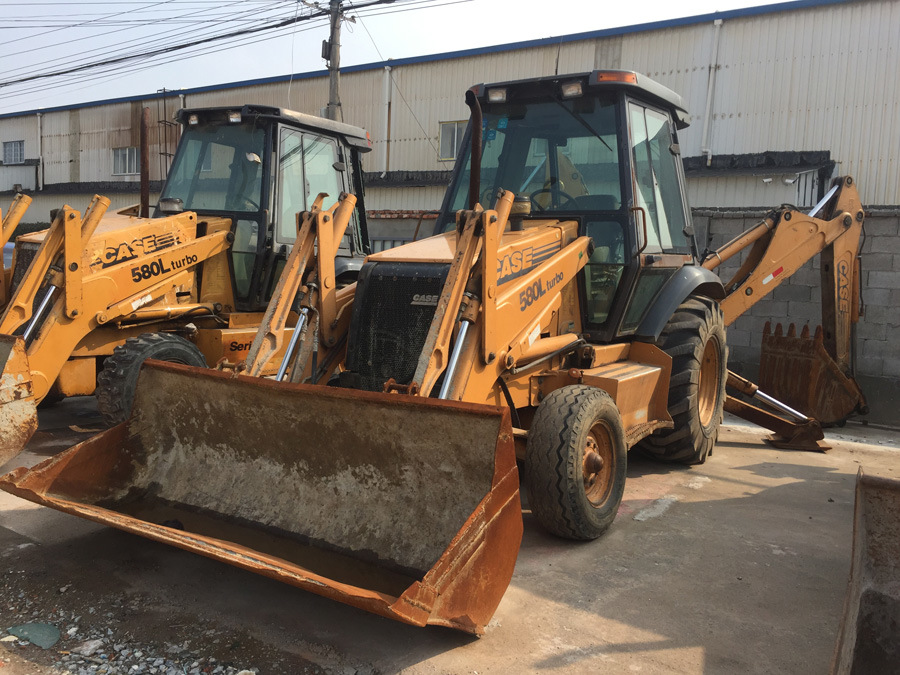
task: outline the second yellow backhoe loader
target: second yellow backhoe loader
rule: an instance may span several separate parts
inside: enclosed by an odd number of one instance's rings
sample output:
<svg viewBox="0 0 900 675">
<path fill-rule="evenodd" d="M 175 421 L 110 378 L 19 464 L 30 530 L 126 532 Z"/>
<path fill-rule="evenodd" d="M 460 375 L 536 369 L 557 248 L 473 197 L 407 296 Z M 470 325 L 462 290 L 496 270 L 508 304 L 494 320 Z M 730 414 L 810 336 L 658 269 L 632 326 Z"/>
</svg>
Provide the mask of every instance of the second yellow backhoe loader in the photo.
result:
<svg viewBox="0 0 900 675">
<path fill-rule="evenodd" d="M 727 355 L 725 324 L 747 307 L 731 309 L 730 298 L 759 298 L 778 284 L 811 247 L 781 262 L 766 248 L 789 223 L 826 232 L 817 251 L 862 225 L 853 181 L 842 178 L 813 215 L 781 209 L 751 240 L 760 242 L 747 275 L 725 286 L 698 250 L 690 223 L 676 135 L 688 119 L 677 94 L 632 71 L 597 72 L 475 87 L 466 94 L 473 116 L 434 237 L 367 257 L 349 302 L 320 283 L 350 198 L 326 212 L 317 205 L 299 218 L 300 236 L 254 345 L 248 375 L 151 362 L 144 367 L 129 420 L 29 470 L 19 469 L 0 479 L 0 488 L 36 502 L 206 555 L 400 621 L 482 633 L 511 579 L 522 531 L 518 463 L 535 519 L 550 532 L 572 539 L 596 539 L 612 524 L 622 498 L 629 449 L 640 447 L 662 459 L 692 464 L 705 461 L 714 446 L 726 399 Z M 304 321 L 275 381 L 261 376 L 255 364 L 285 341 L 283 317 L 293 302 Z M 320 360 L 316 354 L 331 342 L 336 347 Z M 839 315 L 851 320 L 851 307 L 840 304 Z M 798 420 L 778 417 L 791 429 Z"/>
<path fill-rule="evenodd" d="M 179 111 L 183 132 L 157 206 L 152 214 L 148 203 L 113 214 L 105 213 L 110 201 L 97 196 L 84 215 L 67 206 L 59 210 L 49 230 L 18 237 L 12 269 L 0 270 L 0 465 L 20 451 L 37 426 L 36 406 L 43 400 L 96 393 L 101 413 L 111 425 L 128 418 L 140 366 L 147 357 L 195 366 L 212 366 L 222 359 L 243 361 L 296 234 L 294 214 L 308 208 L 318 193 L 362 192 L 360 154 L 371 149 L 365 130 L 277 108 L 248 106 Z M 367 246 L 364 208 L 361 202 L 335 252 L 336 274 L 324 284 L 351 282 L 361 266 Z M 7 243 L 31 200 L 20 194 L 3 220 L 0 250 Z"/>
</svg>

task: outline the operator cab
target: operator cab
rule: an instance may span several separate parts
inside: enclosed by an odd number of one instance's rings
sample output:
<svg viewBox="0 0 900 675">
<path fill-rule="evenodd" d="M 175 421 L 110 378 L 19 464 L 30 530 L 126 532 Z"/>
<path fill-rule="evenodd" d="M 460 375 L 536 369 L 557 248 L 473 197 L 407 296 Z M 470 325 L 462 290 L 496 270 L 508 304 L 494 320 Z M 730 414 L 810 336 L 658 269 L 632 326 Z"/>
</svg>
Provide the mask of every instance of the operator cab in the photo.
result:
<svg viewBox="0 0 900 675">
<path fill-rule="evenodd" d="M 240 108 L 215 108 L 180 110 L 175 117 L 183 126 L 183 133 L 154 215 L 159 216 L 190 210 L 202 216 L 223 216 L 231 219 L 234 238 L 230 253 L 232 281 L 237 309 L 245 311 L 264 310 L 297 233 L 296 214 L 310 208 L 319 193 L 328 193 L 322 208 L 329 208 L 343 192 L 357 195 L 357 208 L 335 260 L 339 281 L 355 278 L 368 250 L 360 154 L 372 150 L 367 133 L 361 128 L 283 109 L 263 106 L 244 106 Z"/>
<path fill-rule="evenodd" d="M 578 220 L 580 234 L 592 237 L 594 250 L 583 274 L 584 332 L 600 342 L 635 334 L 655 298 L 678 269 L 693 262 L 696 249 L 685 192 L 676 130 L 687 126 L 687 114 L 678 95 L 644 76 L 630 71 L 595 71 L 591 73 L 473 87 L 482 109 L 482 156 L 478 202 L 490 209 L 502 188 L 517 194 L 517 209 L 525 212 L 523 225 L 527 229 L 529 221 Z M 460 152 L 451 188 L 447 193 L 437 224 L 438 233 L 453 229 L 456 210 L 469 208 L 470 160 L 473 131 L 470 123 Z"/>
</svg>

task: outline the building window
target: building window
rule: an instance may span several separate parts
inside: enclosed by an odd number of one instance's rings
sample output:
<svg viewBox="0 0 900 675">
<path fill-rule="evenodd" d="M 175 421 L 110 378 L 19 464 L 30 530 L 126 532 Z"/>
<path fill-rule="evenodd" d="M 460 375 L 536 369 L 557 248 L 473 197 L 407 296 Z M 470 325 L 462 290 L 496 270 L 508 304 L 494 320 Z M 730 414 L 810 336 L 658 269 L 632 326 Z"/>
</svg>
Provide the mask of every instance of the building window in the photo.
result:
<svg viewBox="0 0 900 675">
<path fill-rule="evenodd" d="M 113 149 L 113 175 L 119 175 L 139 174 L 140 157 L 138 147 L 126 147 L 124 148 L 117 148 Z"/>
<path fill-rule="evenodd" d="M 456 158 L 461 145 L 464 133 L 467 125 L 467 121 L 440 122 L 440 160 L 452 160 Z"/>
<path fill-rule="evenodd" d="M 19 141 L 3 142 L 3 164 L 24 164 L 24 140 L 17 140 Z"/>
</svg>

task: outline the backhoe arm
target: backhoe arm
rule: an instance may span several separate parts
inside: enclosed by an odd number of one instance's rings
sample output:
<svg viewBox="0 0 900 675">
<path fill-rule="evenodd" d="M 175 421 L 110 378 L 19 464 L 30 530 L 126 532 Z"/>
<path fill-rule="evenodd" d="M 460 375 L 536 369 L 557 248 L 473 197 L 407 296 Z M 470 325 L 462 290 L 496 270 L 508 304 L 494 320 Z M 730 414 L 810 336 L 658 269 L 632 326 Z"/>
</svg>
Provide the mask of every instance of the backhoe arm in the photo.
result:
<svg viewBox="0 0 900 675">
<path fill-rule="evenodd" d="M 843 370 L 849 372 L 850 361 L 851 325 L 859 320 L 859 242 L 865 215 L 852 177 L 844 177 L 836 181 L 825 204 L 806 215 L 788 206 L 772 212 L 759 224 L 708 256 L 702 265 L 711 271 L 728 259 L 750 247 L 747 257 L 730 281 L 725 284 L 726 298 L 720 302 L 728 326 L 818 254 L 822 253 L 822 319 L 826 348 Z M 825 220 L 814 217 L 819 210 L 824 210 Z"/>
<path fill-rule="evenodd" d="M 824 438 L 817 424 L 839 422 L 855 411 L 866 412 L 864 396 L 852 376 L 852 326 L 859 321 L 860 291 L 860 269 L 859 248 L 864 219 L 864 213 L 853 178 L 837 178 L 823 200 L 807 214 L 787 206 L 769 213 L 763 221 L 705 258 L 702 266 L 712 270 L 737 254 L 747 251 L 744 261 L 725 286 L 727 296 L 721 303 L 728 326 L 815 256 L 821 254 L 822 327 L 809 340 L 809 329 L 805 327 L 798 338 L 793 324 L 785 336 L 779 324 L 772 334 L 768 323 L 763 339 L 759 387 L 729 372 L 729 386 L 774 408 L 790 421 L 765 423 L 759 421 L 774 418 L 769 412 L 729 397 L 726 407 L 729 411 L 776 431 L 782 442 L 787 438 L 797 446 L 809 447 L 812 437 Z"/>
</svg>

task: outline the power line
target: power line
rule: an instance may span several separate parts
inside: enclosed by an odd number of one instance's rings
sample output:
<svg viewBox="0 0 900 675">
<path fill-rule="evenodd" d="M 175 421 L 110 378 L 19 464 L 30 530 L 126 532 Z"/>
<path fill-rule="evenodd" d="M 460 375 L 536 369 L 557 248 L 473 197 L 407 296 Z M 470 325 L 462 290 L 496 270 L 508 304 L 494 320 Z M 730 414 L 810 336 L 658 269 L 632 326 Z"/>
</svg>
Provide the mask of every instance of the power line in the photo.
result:
<svg viewBox="0 0 900 675">
<path fill-rule="evenodd" d="M 123 77 L 127 75 L 152 69 L 159 66 L 183 60 L 186 55 L 182 54 L 152 63 L 121 65 L 112 68 L 112 73 L 106 72 L 102 74 L 90 73 L 85 72 L 72 78 L 68 78 L 67 82 L 55 86 L 53 93 L 39 99 L 30 100 L 42 100 L 58 98 L 58 89 L 89 81 L 106 82 Z M 271 39 L 272 35 L 264 35 L 235 41 L 229 44 L 212 49 L 204 49 L 194 54 L 188 54 L 186 58 L 197 58 L 269 40 Z M 34 83 L 26 90 L 17 90 L 6 97 L 0 94 L 0 100 L 13 96 L 18 97 L 24 94 L 47 91 L 46 85 Z M 313 22 L 312 24 L 299 30 L 300 33 L 318 28 L 326 22 Z M 88 87 L 78 87 L 76 91 L 82 90 Z"/>
<path fill-rule="evenodd" d="M 182 36 L 171 36 L 166 31 L 162 31 L 142 36 L 125 42 L 114 43 L 98 49 L 82 51 L 80 54 L 93 53 L 99 52 L 116 54 L 116 50 L 110 48 L 128 44 L 145 44 L 154 41 L 161 36 L 165 36 L 169 38 L 169 43 L 177 42 Z M 24 50 L 19 50 L 10 55 L 18 59 L 24 54 L 39 51 L 45 51 L 47 47 L 42 44 L 33 48 Z M 112 35 L 125 32 L 134 29 L 130 28 L 122 28 L 113 32 L 105 31 L 102 33 L 102 37 L 105 41 Z M 178 19 L 194 16 L 205 12 L 208 10 L 198 9 L 193 11 L 176 15 Z M 71 55 L 67 55 L 66 57 L 54 59 L 32 65 L 41 65 L 56 61 L 60 61 L 71 63 Z M 223 9 L 237 5 L 242 5 L 247 0 L 236 0 L 219 7 Z M 255 8 L 229 15 L 233 17 L 239 17 L 249 13 L 254 13 L 259 11 Z M 283 4 L 284 0 L 277 0 L 275 3 L 270 0 L 266 0 L 267 4 L 272 5 Z M 159 23 L 164 24 L 166 19 L 161 19 Z M 32 38 L 42 37 L 42 35 L 32 36 Z M 24 70 L 25 68 L 14 69 L 17 70 Z M 0 58 L 4 58 L 1 54 Z M 203 31 L 200 36 L 203 36 Z"/>
<path fill-rule="evenodd" d="M 104 59 L 72 61 L 71 55 L 17 68 L 2 70 L 9 79 L 0 83 L 0 87 L 11 88 L 7 96 L 0 95 L 0 100 L 47 91 L 38 81 L 49 78 L 67 76 L 66 81 L 55 86 L 52 95 L 43 98 L 58 98 L 60 89 L 83 90 L 86 86 L 72 87 L 89 82 L 108 81 L 186 58 L 198 58 L 271 39 L 290 30 L 296 33 L 299 22 L 309 22 L 302 31 L 318 28 L 324 22 L 327 12 L 321 9 L 298 15 L 296 2 L 264 0 L 243 0 L 225 5 L 204 0 L 174 0 L 152 3 L 123 1 L 113 3 L 79 3 L 97 5 L 141 5 L 134 13 L 164 6 L 188 10 L 159 20 L 162 30 L 155 49 L 128 51 L 128 47 L 137 43 L 143 46 L 154 41 L 154 36 L 144 36 L 91 50 L 80 50 L 80 55 L 99 54 L 109 57 Z M 348 11 L 367 16 L 417 10 L 426 5 L 441 6 L 469 0 L 461 0 L 434 5 L 435 0 L 400 0 L 387 7 L 389 0 L 346 5 Z M 172 36 L 163 29 L 169 21 L 202 13 L 209 20 L 191 42 L 179 42 L 183 35 Z M 212 20 L 227 22 L 229 18 L 237 20 L 253 13 L 259 20 L 259 25 L 228 32 L 216 31 Z M 197 7 L 216 3 L 218 11 L 237 4 L 254 5 L 243 12 L 211 14 L 217 10 Z M 128 26 L 104 32 L 104 36 L 134 30 L 139 26 Z M 66 62 L 67 68 L 40 69 L 35 66 L 57 64 Z M 227 45 L 216 46 L 212 43 L 229 40 Z M 17 77 L 9 77 L 14 72 L 23 73 Z M 286 17 L 284 11 L 289 5 L 290 13 Z M 64 3 L 40 3 L 45 5 L 68 4 Z M 37 47 L 32 51 L 46 48 Z"/>
<path fill-rule="evenodd" d="M 191 43 L 185 43 L 148 51 L 142 53 L 111 58 L 101 62 L 72 67 L 52 72 L 27 76 L 2 82 L 0 82 L 0 87 L 80 72 L 89 69 L 173 52 L 224 39 L 235 38 L 268 30 L 284 27 L 300 21 L 308 20 L 322 15 L 312 14 L 300 17 L 287 19 L 270 26 L 269 25 L 227 33 L 198 40 Z"/>
<path fill-rule="evenodd" d="M 6 41 L 5 42 L 5 46 L 35 37 L 34 35 Z M 152 7 L 170 4 L 176 0 L 163 0 L 162 2 L 158 2 L 148 6 L 148 7 Z M 110 18 L 128 13 L 132 10 L 124 10 L 122 11 L 107 15 L 103 18 Z M 64 27 L 60 27 L 46 32 L 49 33 L 55 33 L 67 29 Z M 83 25 L 83 21 L 82 23 L 69 26 L 69 28 Z"/>
</svg>

